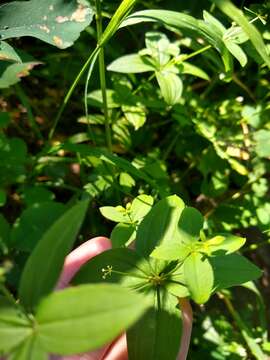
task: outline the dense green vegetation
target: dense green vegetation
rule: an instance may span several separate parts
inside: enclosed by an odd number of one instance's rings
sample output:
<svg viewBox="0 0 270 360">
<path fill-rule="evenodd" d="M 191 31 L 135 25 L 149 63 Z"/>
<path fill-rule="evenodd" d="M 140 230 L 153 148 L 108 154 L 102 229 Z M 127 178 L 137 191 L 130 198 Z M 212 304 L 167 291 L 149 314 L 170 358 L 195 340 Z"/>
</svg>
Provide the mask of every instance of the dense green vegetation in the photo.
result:
<svg viewBox="0 0 270 360">
<path fill-rule="evenodd" d="M 29 0 L 25 1 L 5 1 L 0 7 L 0 338 L 0 353 L 6 360 L 47 360 L 50 354 L 69 355 L 91 351 L 107 344 L 126 330 L 129 360 L 181 360 L 190 359 L 268 360 L 270 353 L 269 327 L 270 217 L 270 104 L 270 26 L 270 1 L 204 0 L 199 1 L 127 0 Z M 54 293 L 66 256 L 76 247 L 97 236 L 106 236 L 92 241 L 82 251 L 88 258 L 72 280 L 72 287 Z M 97 355 L 96 360 L 106 360 L 106 355 Z M 192 320 L 193 328 L 189 346 Z"/>
</svg>

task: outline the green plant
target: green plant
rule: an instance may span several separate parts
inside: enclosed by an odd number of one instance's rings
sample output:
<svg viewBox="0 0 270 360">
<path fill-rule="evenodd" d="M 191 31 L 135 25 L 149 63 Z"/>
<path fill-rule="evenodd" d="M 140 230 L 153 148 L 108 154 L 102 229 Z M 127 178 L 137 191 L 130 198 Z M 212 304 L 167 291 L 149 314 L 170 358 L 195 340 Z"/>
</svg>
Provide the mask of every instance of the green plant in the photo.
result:
<svg viewBox="0 0 270 360">
<path fill-rule="evenodd" d="M 265 360 L 270 352 L 265 308 L 269 306 L 267 283 L 270 218 L 269 179 L 270 168 L 269 123 L 269 5 L 267 1 L 256 3 L 219 0 L 184 3 L 171 1 L 115 0 L 29 1 L 9 2 L 0 6 L 0 206 L 0 275 L 2 296 L 0 302 L 0 349 L 8 359 L 47 359 L 47 353 L 71 354 L 90 350 L 110 341 L 121 332 L 127 331 L 129 358 L 134 359 L 185 359 L 189 350 L 190 358 Z M 84 266 L 74 279 L 75 288 L 53 293 L 67 255 L 76 243 L 82 243 L 88 234 L 111 234 L 112 249 L 97 256 Z M 106 300 L 111 291 L 114 306 L 108 308 Z M 99 310 L 106 311 L 106 322 L 102 320 Z M 114 329 L 103 324 L 115 320 Z M 64 335 L 70 339 L 68 345 L 63 339 Z M 74 331 L 80 335 L 77 340 L 73 336 Z M 92 334 L 93 323 L 98 330 Z"/>
</svg>

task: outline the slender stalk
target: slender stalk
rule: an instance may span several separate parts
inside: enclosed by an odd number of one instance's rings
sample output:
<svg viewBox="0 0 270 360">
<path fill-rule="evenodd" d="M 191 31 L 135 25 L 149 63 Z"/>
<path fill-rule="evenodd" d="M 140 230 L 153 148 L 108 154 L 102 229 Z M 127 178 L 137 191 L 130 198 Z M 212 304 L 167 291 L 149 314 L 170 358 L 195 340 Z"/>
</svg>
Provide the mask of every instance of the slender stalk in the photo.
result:
<svg viewBox="0 0 270 360">
<path fill-rule="evenodd" d="M 2 292 L 2 293 L 10 303 L 12 305 L 18 309 L 19 311 L 23 313 L 30 322 L 32 322 L 32 318 L 25 310 L 16 300 L 13 295 L 6 287 L 3 283 L 0 283 L 0 292 Z"/>
<path fill-rule="evenodd" d="M 188 299 L 186 298 L 180 298 L 178 299 L 180 308 L 182 313 L 182 334 L 180 348 L 177 358 L 177 360 L 186 360 L 187 358 L 188 353 L 189 349 L 192 330 L 193 314 L 192 308 Z"/>
<path fill-rule="evenodd" d="M 99 68 L 100 82 L 103 102 L 103 106 L 105 123 L 105 130 L 107 146 L 109 151 L 112 152 L 112 141 L 110 125 L 108 109 L 107 97 L 106 84 L 106 75 L 104 56 L 104 49 L 102 45 L 98 56 L 99 60 Z M 98 44 L 100 43 L 102 36 L 102 16 L 101 5 L 100 0 L 96 0 L 96 20 L 97 30 Z"/>
<path fill-rule="evenodd" d="M 74 91 L 82 76 L 87 69 L 93 58 L 98 50 L 98 46 L 89 56 L 88 58 L 79 72 L 68 91 L 55 118 L 51 129 L 49 133 L 48 139 L 51 140 L 54 134 L 56 128 L 64 110 L 70 98 Z"/>
<path fill-rule="evenodd" d="M 219 297 L 223 300 L 229 312 L 234 320 L 240 331 L 246 343 L 254 357 L 259 360 L 268 360 L 269 358 L 263 352 L 259 345 L 255 341 L 250 333 L 250 331 L 246 325 L 243 321 L 234 307 L 231 301 L 228 297 L 223 294 L 218 293 Z"/>
</svg>

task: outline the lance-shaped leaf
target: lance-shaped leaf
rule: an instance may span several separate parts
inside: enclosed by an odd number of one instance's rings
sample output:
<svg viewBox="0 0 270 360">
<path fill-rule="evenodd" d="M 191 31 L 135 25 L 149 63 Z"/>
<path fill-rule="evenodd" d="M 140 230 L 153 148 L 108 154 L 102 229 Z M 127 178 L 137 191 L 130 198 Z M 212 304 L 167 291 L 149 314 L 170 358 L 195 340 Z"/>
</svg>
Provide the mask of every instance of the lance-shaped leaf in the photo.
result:
<svg viewBox="0 0 270 360">
<path fill-rule="evenodd" d="M 83 1 L 69 0 L 71 1 L 61 0 L 32 0 L 28 1 L 16 1 L 0 6 L 0 36 L 2 40 L 10 38 L 26 36 L 34 37 L 63 49 L 72 45 L 74 41 L 78 38 L 81 31 L 90 24 L 93 16 L 93 10 Z"/>
<path fill-rule="evenodd" d="M 127 335 L 129 358 L 129 360 L 174 360 L 176 359 L 180 344 L 181 330 L 181 318 L 180 311 L 177 307 L 177 301 L 175 297 L 171 295 L 164 289 L 161 288 L 156 291 L 152 290 L 148 295 L 151 299 L 152 306 L 136 324 L 128 330 Z"/>
<path fill-rule="evenodd" d="M 32 331 L 31 324 L 22 312 L 13 306 L 8 302 L 6 298 L 0 296 L 0 353 L 6 353 L 24 341 L 30 335 Z"/>
<path fill-rule="evenodd" d="M 174 195 L 165 198 L 158 202 L 145 217 L 141 223 L 138 228 L 136 240 L 136 248 L 138 252 L 146 256 L 147 256 L 153 251 L 156 246 L 170 242 L 174 240 L 176 236 L 177 226 L 180 216 L 184 208 L 184 203 L 178 196 Z"/>
<path fill-rule="evenodd" d="M 141 316 L 148 306 L 149 302 L 144 296 L 131 291 L 115 284 L 98 284 L 94 285 L 82 285 L 75 288 L 70 288 L 50 295 L 40 303 L 37 309 L 36 319 L 38 324 L 38 339 L 40 343 L 48 352 L 65 355 L 84 352 L 98 348 L 103 345 L 112 340 L 125 330 Z"/>
<path fill-rule="evenodd" d="M 54 222 L 44 234 L 30 256 L 25 266 L 22 276 L 19 289 L 19 297 L 23 304 L 28 308 L 33 308 L 43 296 L 47 295 L 54 288 L 62 268 L 66 255 L 70 252 L 72 245 L 75 240 L 85 215 L 88 205 L 88 200 L 84 200 L 75 205 L 64 213 L 63 215 Z"/>
<path fill-rule="evenodd" d="M 214 280 L 214 274 L 212 266 L 207 257 L 197 252 L 194 252 L 185 260 L 184 265 L 184 275 L 186 283 L 191 295 L 191 297 L 196 303 L 201 304 L 207 302 L 211 294 L 213 288 Z"/>
</svg>

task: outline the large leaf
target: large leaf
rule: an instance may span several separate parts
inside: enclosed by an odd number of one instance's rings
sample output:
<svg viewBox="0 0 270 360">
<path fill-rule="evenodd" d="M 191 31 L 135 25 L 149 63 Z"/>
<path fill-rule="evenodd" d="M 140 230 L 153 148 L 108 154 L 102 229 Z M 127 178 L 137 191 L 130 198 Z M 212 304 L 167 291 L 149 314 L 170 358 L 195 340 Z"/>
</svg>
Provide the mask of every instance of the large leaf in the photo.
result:
<svg viewBox="0 0 270 360">
<path fill-rule="evenodd" d="M 41 204 L 32 206 L 23 211 L 20 218 L 16 220 L 16 221 L 11 232 L 11 244 L 18 249 L 29 252 L 33 250 L 33 249 L 46 231 L 65 211 L 65 206 L 60 203 L 50 202 L 46 202 Z"/>
<path fill-rule="evenodd" d="M 136 287 L 142 283 L 144 284 L 148 282 L 148 276 L 151 275 L 152 269 L 150 265 L 143 257 L 139 256 L 136 252 L 126 248 L 120 248 L 108 250 L 96 256 L 83 266 L 74 277 L 73 283 L 77 284 L 86 283 L 98 283 L 103 281 L 112 282 L 118 282 L 127 286 L 134 286 Z"/>
<path fill-rule="evenodd" d="M 184 208 L 184 204 L 182 200 L 175 195 L 163 199 L 157 203 L 145 217 L 139 226 L 138 229 L 136 241 L 136 249 L 143 255 L 147 256 L 153 251 L 156 246 L 169 242 L 173 241 L 176 235 L 177 226 L 181 213 Z"/>
<path fill-rule="evenodd" d="M 230 0 L 210 0 L 215 4 L 229 17 L 237 24 L 239 25 L 248 37 L 259 54 L 269 68 L 270 68 L 270 60 L 269 51 L 268 51 L 261 35 L 254 25 L 250 23 L 244 15 L 242 11 L 235 6 Z M 231 47 L 230 51 L 233 49 Z"/>
<path fill-rule="evenodd" d="M 177 302 L 176 298 L 163 289 L 159 289 L 156 291 L 151 291 L 148 295 L 151 299 L 152 306 L 145 314 L 127 333 L 129 360 L 174 360 L 176 359 L 180 344 L 181 330 L 181 317 L 179 309 L 177 307 Z"/>
<path fill-rule="evenodd" d="M 209 260 L 213 268 L 215 276 L 214 287 L 216 291 L 234 286 L 240 285 L 249 281 L 254 280 L 258 278 L 262 275 L 262 271 L 247 259 L 241 255 L 235 254 L 230 254 L 230 255 L 211 257 Z"/>
<path fill-rule="evenodd" d="M 37 309 L 36 319 L 38 324 L 38 338 L 42 346 L 49 352 L 66 355 L 88 351 L 99 347 L 112 340 L 131 325 L 135 321 L 140 317 L 148 306 L 148 300 L 143 296 L 133 292 L 118 285 L 111 284 L 84 285 L 74 288 L 70 288 L 50 295 L 40 303 Z"/>
<path fill-rule="evenodd" d="M 67 211 L 48 228 L 30 256 L 25 266 L 22 276 L 19 289 L 19 297 L 23 304 L 28 308 L 34 307 L 42 297 L 46 295 L 54 288 L 62 268 L 66 255 L 68 254 L 77 235 L 83 220 L 88 206 L 88 200 L 84 200 L 75 205 Z"/>
<path fill-rule="evenodd" d="M 25 340 L 31 334 L 32 330 L 30 322 L 26 318 L 23 313 L 9 303 L 6 298 L 0 297 L 0 354 L 8 352 L 13 348 L 17 346 Z"/>
<path fill-rule="evenodd" d="M 210 262 L 208 258 L 200 253 L 194 252 L 184 261 L 184 273 L 186 284 L 190 292 L 192 299 L 199 304 L 202 304 L 208 301 L 212 291 L 214 282 L 214 274 L 213 269 Z"/>
<path fill-rule="evenodd" d="M 41 348 L 36 336 L 32 336 L 27 338 L 25 342 L 18 347 L 9 355 L 8 360 L 48 360 L 48 356 L 44 349 Z"/>
<path fill-rule="evenodd" d="M 0 36 L 2 40 L 10 38 L 26 36 L 35 37 L 60 48 L 65 48 L 72 45 L 74 41 L 78 38 L 80 33 L 85 27 L 89 25 L 92 19 L 93 13 L 92 9 L 83 1 L 69 0 L 70 1 L 62 0 L 32 0 L 28 1 L 16 1 L 0 6 Z"/>
</svg>

